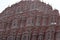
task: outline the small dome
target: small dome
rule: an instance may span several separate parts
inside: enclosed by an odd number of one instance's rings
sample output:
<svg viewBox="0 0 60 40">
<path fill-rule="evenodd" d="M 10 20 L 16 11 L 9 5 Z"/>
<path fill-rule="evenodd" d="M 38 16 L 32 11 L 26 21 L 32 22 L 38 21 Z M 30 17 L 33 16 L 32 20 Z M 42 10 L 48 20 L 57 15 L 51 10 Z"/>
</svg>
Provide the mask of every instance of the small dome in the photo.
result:
<svg viewBox="0 0 60 40">
<path fill-rule="evenodd" d="M 56 9 L 54 10 L 53 11 L 53 15 L 57 15 L 58 16 L 59 15 L 59 11 Z"/>
</svg>

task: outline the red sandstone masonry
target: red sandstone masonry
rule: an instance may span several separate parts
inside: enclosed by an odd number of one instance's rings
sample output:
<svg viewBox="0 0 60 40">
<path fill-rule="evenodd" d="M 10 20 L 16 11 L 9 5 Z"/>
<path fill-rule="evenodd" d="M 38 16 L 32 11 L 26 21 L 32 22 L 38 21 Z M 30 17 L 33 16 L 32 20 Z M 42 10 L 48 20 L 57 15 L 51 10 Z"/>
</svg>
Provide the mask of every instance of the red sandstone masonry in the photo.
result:
<svg viewBox="0 0 60 40">
<path fill-rule="evenodd" d="M 38 0 L 30 1 L 32 0 L 24 0 L 26 1 L 22 0 L 21 2 L 15 4 L 10 7 L 6 8 L 0 15 L 0 40 L 60 40 L 59 35 L 60 37 L 60 18 L 58 10 L 53 10 L 51 6 L 48 4 L 41 2 Z"/>
</svg>

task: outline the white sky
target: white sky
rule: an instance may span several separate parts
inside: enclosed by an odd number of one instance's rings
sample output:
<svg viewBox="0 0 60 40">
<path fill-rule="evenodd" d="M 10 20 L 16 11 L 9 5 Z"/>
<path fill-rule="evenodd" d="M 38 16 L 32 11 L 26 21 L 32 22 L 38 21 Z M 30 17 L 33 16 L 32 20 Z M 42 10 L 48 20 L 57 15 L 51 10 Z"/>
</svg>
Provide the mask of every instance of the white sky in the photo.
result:
<svg viewBox="0 0 60 40">
<path fill-rule="evenodd" d="M 0 0 L 0 13 L 7 7 L 12 5 L 13 4 L 14 4 L 20 1 L 21 0 Z M 43 3 L 44 2 L 51 5 L 54 9 L 58 9 L 60 13 L 60 0 L 43 0 Z M 41 0 L 41 1 L 42 1 L 42 0 Z"/>
</svg>

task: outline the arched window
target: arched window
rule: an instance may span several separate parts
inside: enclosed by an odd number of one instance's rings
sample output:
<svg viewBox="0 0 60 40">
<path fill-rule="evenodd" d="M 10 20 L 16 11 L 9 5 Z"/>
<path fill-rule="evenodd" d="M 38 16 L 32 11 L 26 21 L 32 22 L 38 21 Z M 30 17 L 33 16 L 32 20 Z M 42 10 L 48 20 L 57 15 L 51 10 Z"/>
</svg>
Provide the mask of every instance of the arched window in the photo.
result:
<svg viewBox="0 0 60 40">
<path fill-rule="evenodd" d="M 47 32 L 45 36 L 45 39 L 47 40 L 51 40 L 51 33 L 49 32 Z"/>
<path fill-rule="evenodd" d="M 58 25 L 60 25 L 60 16 L 58 19 Z"/>
<path fill-rule="evenodd" d="M 20 27 L 24 27 L 26 23 L 26 16 L 21 16 L 21 22 Z"/>
<path fill-rule="evenodd" d="M 32 34 L 32 39 L 30 40 L 37 40 L 38 38 L 38 36 L 37 31 L 34 30 Z"/>
<path fill-rule="evenodd" d="M 18 28 L 18 20 L 16 19 L 15 18 L 12 22 L 12 28 Z"/>
<path fill-rule="evenodd" d="M 39 35 L 32 35 L 32 39 L 30 40 L 37 40 L 37 36 Z"/>
<path fill-rule="evenodd" d="M 41 17 L 39 16 L 37 16 L 36 22 L 36 26 L 40 26 L 41 24 Z"/>
<path fill-rule="evenodd" d="M 42 26 L 46 26 L 47 24 L 48 20 L 47 16 L 42 16 Z"/>
<path fill-rule="evenodd" d="M 21 38 L 21 36 L 19 34 L 16 38 L 16 40 L 20 40 Z"/>
<path fill-rule="evenodd" d="M 22 40 L 30 40 L 31 35 L 28 33 L 26 33 L 22 35 Z"/>
<path fill-rule="evenodd" d="M 30 4 L 30 10 L 34 9 L 34 5 L 32 4 Z"/>
<path fill-rule="evenodd" d="M 60 31 L 59 31 L 57 32 L 56 33 L 56 40 L 60 40 Z"/>
<path fill-rule="evenodd" d="M 45 40 L 54 40 L 54 31 L 49 30 L 49 31 L 46 32 L 45 36 Z"/>
<path fill-rule="evenodd" d="M 24 7 L 20 7 L 21 5 L 17 7 L 15 11 L 17 14 L 22 13 L 23 13 L 23 9 L 22 8 Z"/>
<path fill-rule="evenodd" d="M 56 25 L 57 24 L 56 20 L 56 16 L 51 16 L 50 19 L 50 25 Z"/>
<path fill-rule="evenodd" d="M 34 26 L 34 21 L 32 17 L 28 17 L 30 18 L 27 18 L 26 26 Z"/>
<path fill-rule="evenodd" d="M 2 27 L 3 23 L 1 21 L 0 24 L 0 29 L 4 28 Z"/>
<path fill-rule="evenodd" d="M 44 34 L 43 33 L 39 33 L 38 38 L 38 40 L 43 40 L 44 38 Z"/>
<path fill-rule="evenodd" d="M 10 36 L 7 37 L 7 40 L 15 40 L 15 36 L 10 35 Z"/>
</svg>

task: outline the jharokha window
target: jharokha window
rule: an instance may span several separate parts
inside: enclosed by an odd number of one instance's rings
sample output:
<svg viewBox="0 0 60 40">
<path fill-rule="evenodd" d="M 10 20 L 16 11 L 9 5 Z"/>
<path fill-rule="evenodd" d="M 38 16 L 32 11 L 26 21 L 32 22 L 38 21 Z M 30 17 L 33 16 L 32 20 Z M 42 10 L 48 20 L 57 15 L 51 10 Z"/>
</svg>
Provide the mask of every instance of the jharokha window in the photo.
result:
<svg viewBox="0 0 60 40">
<path fill-rule="evenodd" d="M 18 26 L 18 20 L 16 19 L 12 21 L 12 28 L 17 28 Z"/>
<path fill-rule="evenodd" d="M 26 16 L 22 16 L 21 18 L 21 22 L 20 27 L 24 27 L 26 23 Z"/>
<path fill-rule="evenodd" d="M 15 36 L 11 35 L 9 36 L 8 36 L 7 40 L 15 40 Z"/>
<path fill-rule="evenodd" d="M 39 16 L 37 16 L 36 22 L 36 26 L 40 26 L 41 24 L 41 17 Z"/>
<path fill-rule="evenodd" d="M 38 36 L 38 40 L 43 40 L 44 36 L 44 35 L 45 34 L 40 32 Z"/>
<path fill-rule="evenodd" d="M 56 40 L 60 40 L 60 31 L 58 32 L 56 32 Z"/>
<path fill-rule="evenodd" d="M 45 39 L 47 40 L 51 40 L 51 34 L 49 30 L 46 34 Z"/>
<path fill-rule="evenodd" d="M 50 29 L 49 31 L 49 28 L 46 32 L 45 36 L 45 40 L 54 40 L 54 38 L 55 34 L 54 36 L 55 32 L 54 33 L 53 29 Z"/>
<path fill-rule="evenodd" d="M 42 23 L 43 27 L 45 25 L 47 25 L 48 18 L 46 17 L 48 16 L 43 16 L 42 19 Z"/>
<path fill-rule="evenodd" d="M 56 25 L 56 16 L 52 16 L 51 18 L 50 16 L 50 25 Z"/>
<path fill-rule="evenodd" d="M 24 33 L 22 36 L 22 40 L 30 40 L 31 35 L 28 33 Z"/>
<path fill-rule="evenodd" d="M 33 17 L 29 17 L 28 19 L 27 17 L 27 21 L 26 26 L 34 26 L 34 22 Z"/>
<path fill-rule="evenodd" d="M 21 38 L 21 36 L 19 34 L 16 38 L 16 40 L 20 40 Z"/>
</svg>

